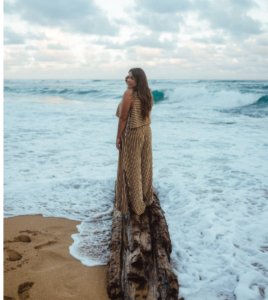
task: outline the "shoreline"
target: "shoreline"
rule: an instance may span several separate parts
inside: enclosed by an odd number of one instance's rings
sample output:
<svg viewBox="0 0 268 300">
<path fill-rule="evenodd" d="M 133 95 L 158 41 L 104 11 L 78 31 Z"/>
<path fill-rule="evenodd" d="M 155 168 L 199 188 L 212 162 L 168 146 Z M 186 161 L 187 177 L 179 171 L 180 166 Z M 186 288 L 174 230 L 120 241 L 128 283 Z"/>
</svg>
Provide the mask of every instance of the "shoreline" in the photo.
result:
<svg viewBox="0 0 268 300">
<path fill-rule="evenodd" d="M 35 215 L 25 215 L 3 218 L 4 230 L 3 243 L 4 249 L 3 254 L 4 268 L 4 299 L 14 300 L 27 298 L 32 299 L 44 300 L 51 299 L 57 300 L 68 299 L 89 299 L 109 300 L 106 289 L 107 266 L 101 266 L 89 267 L 84 265 L 69 253 L 69 248 L 73 243 L 72 234 L 78 233 L 76 226 L 82 222 L 59 217 L 43 217 L 41 213 Z"/>
</svg>

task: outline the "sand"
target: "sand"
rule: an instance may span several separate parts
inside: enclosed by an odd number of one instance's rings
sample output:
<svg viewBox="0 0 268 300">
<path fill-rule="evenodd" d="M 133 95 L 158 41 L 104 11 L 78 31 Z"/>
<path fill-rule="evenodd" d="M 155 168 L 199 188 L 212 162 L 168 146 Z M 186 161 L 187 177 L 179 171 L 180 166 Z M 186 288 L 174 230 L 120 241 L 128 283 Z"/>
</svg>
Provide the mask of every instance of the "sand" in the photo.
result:
<svg viewBox="0 0 268 300">
<path fill-rule="evenodd" d="M 69 247 L 73 242 L 71 235 L 78 232 L 76 226 L 82 222 L 63 218 L 45 217 L 41 215 L 27 215 L 14 217 L 4 219 L 4 300 L 22 299 L 47 300 L 73 299 L 80 300 L 86 299 L 89 300 L 109 300 L 106 290 L 106 266 L 87 267 L 78 260 L 69 254 Z"/>
</svg>

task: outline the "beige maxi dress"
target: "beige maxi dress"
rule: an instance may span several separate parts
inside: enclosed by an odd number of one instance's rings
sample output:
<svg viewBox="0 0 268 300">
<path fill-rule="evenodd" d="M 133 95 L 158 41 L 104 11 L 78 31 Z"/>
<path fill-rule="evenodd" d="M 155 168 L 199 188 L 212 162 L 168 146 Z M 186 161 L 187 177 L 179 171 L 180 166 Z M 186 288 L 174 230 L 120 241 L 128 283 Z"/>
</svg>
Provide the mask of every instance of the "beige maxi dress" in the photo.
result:
<svg viewBox="0 0 268 300">
<path fill-rule="evenodd" d="M 116 186 L 116 207 L 121 213 L 123 217 L 128 214 L 131 208 L 136 214 L 141 215 L 145 210 L 146 206 L 151 205 L 153 201 L 153 177 L 152 154 L 152 134 L 150 125 L 151 121 L 150 115 L 144 120 L 142 119 L 141 110 L 141 101 L 135 92 L 134 94 L 135 98 L 134 105 L 130 108 L 127 121 L 126 126 L 121 136 L 122 145 L 122 149 L 119 153 Z M 122 104 L 122 99 L 117 108 L 116 115 L 119 118 L 121 114 Z"/>
</svg>

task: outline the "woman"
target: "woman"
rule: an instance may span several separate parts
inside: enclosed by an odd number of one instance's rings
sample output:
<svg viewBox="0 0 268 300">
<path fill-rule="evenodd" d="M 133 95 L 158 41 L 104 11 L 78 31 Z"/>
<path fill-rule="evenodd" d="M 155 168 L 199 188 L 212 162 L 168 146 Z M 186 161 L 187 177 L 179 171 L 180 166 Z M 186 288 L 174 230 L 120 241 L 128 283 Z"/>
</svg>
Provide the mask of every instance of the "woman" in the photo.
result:
<svg viewBox="0 0 268 300">
<path fill-rule="evenodd" d="M 151 205 L 153 201 L 153 178 L 152 155 L 152 134 L 150 125 L 151 121 L 150 116 L 153 104 L 153 97 L 151 91 L 148 86 L 148 82 L 145 74 L 143 70 L 139 68 L 134 68 L 129 71 L 128 75 L 125 79 L 128 87 L 123 96 L 123 98 L 119 104 L 115 115 L 119 117 L 117 137 L 116 140 L 116 146 L 119 151 L 119 155 L 116 185 L 116 208 L 121 212 L 122 216 L 128 215 L 130 207 L 136 214 L 141 215 L 145 210 L 146 206 Z"/>
</svg>

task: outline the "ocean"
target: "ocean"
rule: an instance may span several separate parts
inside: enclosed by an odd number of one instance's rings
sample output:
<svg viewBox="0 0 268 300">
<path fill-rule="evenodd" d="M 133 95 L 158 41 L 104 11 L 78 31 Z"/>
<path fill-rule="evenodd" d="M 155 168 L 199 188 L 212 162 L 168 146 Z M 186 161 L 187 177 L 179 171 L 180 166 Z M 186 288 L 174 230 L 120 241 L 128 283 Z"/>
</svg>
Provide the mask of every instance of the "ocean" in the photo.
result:
<svg viewBox="0 0 268 300">
<path fill-rule="evenodd" d="M 148 80 L 154 96 L 154 104 L 152 112 L 153 181 L 168 223 L 172 245 L 172 265 L 180 284 L 180 296 L 187 300 L 211 299 L 246 300 L 268 299 L 268 81 L 200 80 Z M 105 265 L 109 254 L 107 249 L 110 237 L 111 215 L 115 194 L 114 189 L 117 171 L 118 151 L 115 146 L 118 121 L 115 113 L 126 87 L 124 80 L 4 80 L 4 218 L 32 214 L 41 214 L 45 217 L 59 217 L 83 221 L 77 226 L 79 233 L 71 235 L 74 241 L 69 250 L 70 254 L 88 266 Z"/>
</svg>

